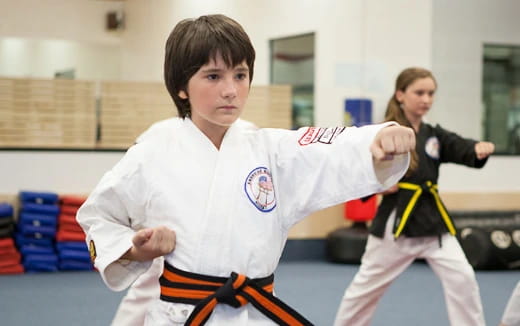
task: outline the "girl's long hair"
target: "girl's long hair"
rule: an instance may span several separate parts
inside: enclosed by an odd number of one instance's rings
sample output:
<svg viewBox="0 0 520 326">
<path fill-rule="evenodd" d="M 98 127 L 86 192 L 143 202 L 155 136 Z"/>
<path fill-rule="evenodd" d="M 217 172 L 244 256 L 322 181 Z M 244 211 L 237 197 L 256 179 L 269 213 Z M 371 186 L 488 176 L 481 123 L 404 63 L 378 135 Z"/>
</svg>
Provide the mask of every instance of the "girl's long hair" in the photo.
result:
<svg viewBox="0 0 520 326">
<path fill-rule="evenodd" d="M 401 125 L 413 128 L 410 122 L 406 117 L 402 108 L 396 97 L 396 93 L 398 90 L 405 92 L 409 85 L 419 79 L 426 78 L 431 78 L 436 85 L 436 81 L 431 71 L 423 68 L 412 67 L 404 70 L 400 73 L 396 80 L 394 92 L 388 103 L 385 115 L 385 121 L 396 121 Z M 411 152 L 411 160 L 409 168 L 406 174 L 407 177 L 416 170 L 418 166 L 419 160 L 417 152 L 415 150 Z"/>
</svg>

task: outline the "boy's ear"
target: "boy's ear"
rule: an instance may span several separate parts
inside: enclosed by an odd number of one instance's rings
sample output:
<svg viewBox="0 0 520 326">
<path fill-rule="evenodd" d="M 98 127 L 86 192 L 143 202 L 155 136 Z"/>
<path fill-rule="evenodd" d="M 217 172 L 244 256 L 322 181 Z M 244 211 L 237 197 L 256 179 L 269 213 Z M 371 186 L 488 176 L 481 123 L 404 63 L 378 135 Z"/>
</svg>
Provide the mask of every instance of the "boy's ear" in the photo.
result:
<svg viewBox="0 0 520 326">
<path fill-rule="evenodd" d="M 178 95 L 180 98 L 185 100 L 188 99 L 188 95 L 187 94 L 184 90 L 180 90 L 178 93 Z"/>
</svg>

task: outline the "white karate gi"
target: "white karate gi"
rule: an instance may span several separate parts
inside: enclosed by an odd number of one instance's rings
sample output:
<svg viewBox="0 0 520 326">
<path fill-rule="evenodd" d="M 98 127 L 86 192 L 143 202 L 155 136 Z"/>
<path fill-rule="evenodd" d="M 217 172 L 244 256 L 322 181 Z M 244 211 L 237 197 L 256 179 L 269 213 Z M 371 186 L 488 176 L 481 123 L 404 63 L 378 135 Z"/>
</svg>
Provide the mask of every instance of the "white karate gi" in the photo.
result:
<svg viewBox="0 0 520 326">
<path fill-rule="evenodd" d="M 112 326 L 136 326 L 144 324 L 145 316 L 149 306 L 152 302 L 160 297 L 160 286 L 158 281 L 163 271 L 164 260 L 163 257 L 157 257 L 154 261 L 151 267 L 145 273 L 141 274 L 129 288 L 127 293 L 121 301 L 111 323 Z M 174 135 L 174 131 L 177 126 L 182 123 L 182 119 L 175 117 L 159 121 L 153 124 L 137 138 L 136 142 L 138 143 L 153 137 L 166 137 Z M 256 131 L 259 127 L 248 121 L 238 119 L 235 124 L 242 128 Z"/>
<path fill-rule="evenodd" d="M 397 182 L 408 169 L 409 155 L 399 155 L 375 172 L 369 147 L 378 131 L 387 124 L 353 128 L 303 128 L 296 131 L 276 129 L 245 130 L 233 124 L 226 133 L 219 151 L 210 140 L 187 118 L 175 126 L 171 137 L 151 137 L 131 147 L 121 161 L 106 174 L 78 212 L 77 218 L 87 235 L 87 244 L 95 243 L 96 255 L 95 264 L 108 287 L 116 291 L 125 289 L 141 274 L 149 268 L 152 262 L 123 262 L 118 259 L 132 247 L 132 238 L 136 230 L 164 225 L 176 231 L 176 249 L 164 258 L 167 262 L 182 270 L 213 276 L 228 277 L 232 271 L 254 278 L 264 277 L 273 273 L 277 265 L 291 226 L 315 211 L 386 189 Z M 263 325 L 274 324 L 251 305 L 235 308 L 222 304 L 218 304 L 206 325 Z M 162 325 L 183 324 L 193 309 L 192 305 L 172 303 L 157 300 L 151 307 L 144 323 L 148 325 Z"/>
</svg>

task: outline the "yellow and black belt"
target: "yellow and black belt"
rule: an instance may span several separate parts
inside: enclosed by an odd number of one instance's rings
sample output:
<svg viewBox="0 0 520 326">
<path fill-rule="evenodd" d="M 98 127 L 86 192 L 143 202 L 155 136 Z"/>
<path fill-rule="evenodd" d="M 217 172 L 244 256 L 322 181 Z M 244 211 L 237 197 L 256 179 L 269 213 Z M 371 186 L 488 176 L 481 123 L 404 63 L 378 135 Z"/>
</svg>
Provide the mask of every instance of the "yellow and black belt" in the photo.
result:
<svg viewBox="0 0 520 326">
<path fill-rule="evenodd" d="M 161 300 L 170 302 L 196 305 L 185 324 L 194 326 L 205 325 L 216 305 L 222 303 L 238 308 L 250 303 L 266 316 L 280 325 L 314 325 L 272 294 L 274 285 L 274 274 L 264 278 L 252 279 L 233 272 L 229 278 L 203 275 L 180 270 L 165 262 L 164 270 L 160 279 L 161 291 Z"/>
<path fill-rule="evenodd" d="M 438 193 L 438 186 L 430 181 L 427 181 L 422 185 L 405 182 L 398 183 L 398 188 L 414 191 L 414 192 L 406 207 L 405 208 L 395 232 L 394 233 L 394 237 L 396 238 L 400 236 L 412 212 L 420 197 L 424 192 L 424 191 L 428 191 L 433 197 L 439 212 L 450 234 L 455 235 L 456 231 L 451 219 L 448 214 L 446 209 L 443 204 Z"/>
</svg>

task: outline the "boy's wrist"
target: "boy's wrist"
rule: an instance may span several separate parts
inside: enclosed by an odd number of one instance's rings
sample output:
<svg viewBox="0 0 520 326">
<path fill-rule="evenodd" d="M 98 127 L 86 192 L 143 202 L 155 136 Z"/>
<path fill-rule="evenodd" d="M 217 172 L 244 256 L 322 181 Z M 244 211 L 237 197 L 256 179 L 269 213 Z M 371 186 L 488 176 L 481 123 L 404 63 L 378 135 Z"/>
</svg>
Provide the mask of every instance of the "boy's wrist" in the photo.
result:
<svg viewBox="0 0 520 326">
<path fill-rule="evenodd" d="M 133 260 L 122 258 L 121 258 L 117 260 L 117 262 L 124 266 L 125 266 L 129 265 L 132 261 Z"/>
<path fill-rule="evenodd" d="M 117 261 L 122 264 L 125 265 L 129 264 L 132 261 L 136 260 L 135 258 L 134 247 L 132 247 L 122 255 Z"/>
</svg>

